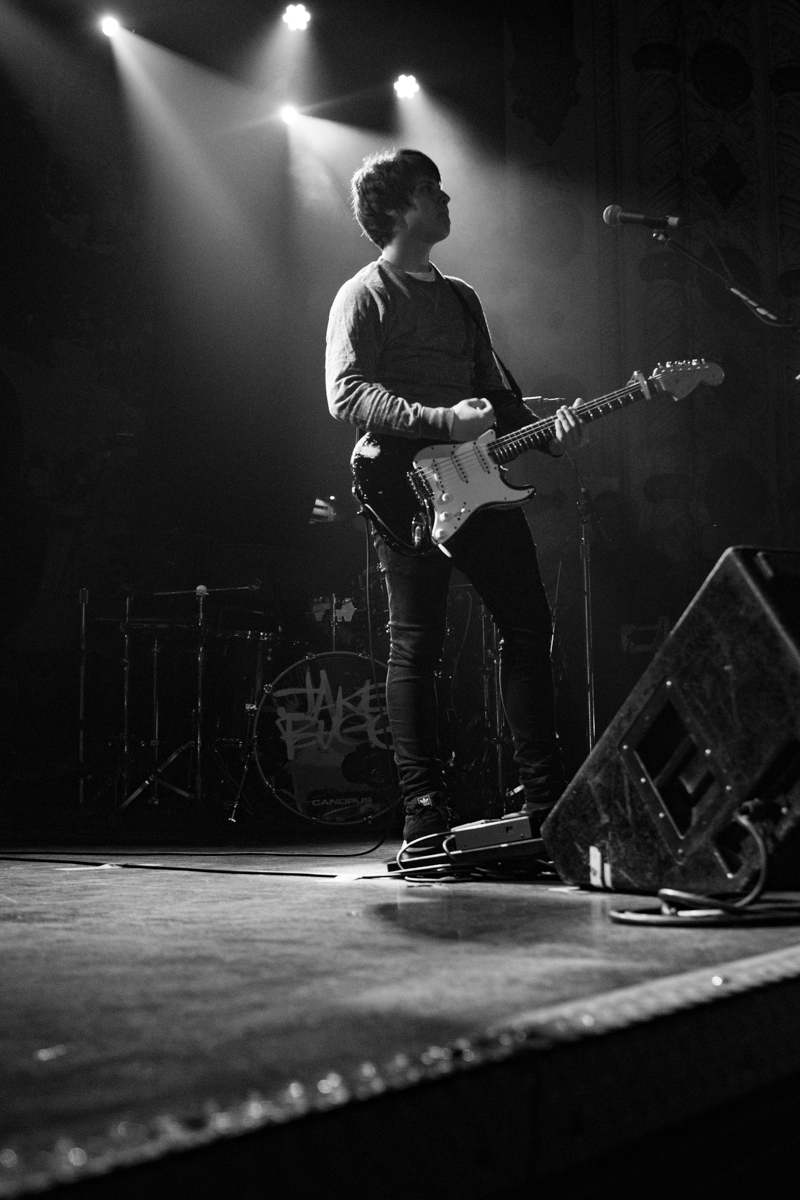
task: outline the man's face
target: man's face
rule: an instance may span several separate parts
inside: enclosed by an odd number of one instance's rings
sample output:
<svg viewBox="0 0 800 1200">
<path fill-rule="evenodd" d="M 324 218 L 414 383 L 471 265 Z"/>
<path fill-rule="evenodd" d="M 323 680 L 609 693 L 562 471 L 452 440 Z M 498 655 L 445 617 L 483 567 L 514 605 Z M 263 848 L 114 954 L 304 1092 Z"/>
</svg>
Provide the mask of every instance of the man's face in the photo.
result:
<svg viewBox="0 0 800 1200">
<path fill-rule="evenodd" d="M 442 189 L 440 184 L 434 177 L 424 176 L 418 180 L 412 192 L 409 207 L 397 219 L 397 229 L 403 229 L 421 242 L 432 244 L 445 239 L 450 233 L 449 197 Z"/>
</svg>

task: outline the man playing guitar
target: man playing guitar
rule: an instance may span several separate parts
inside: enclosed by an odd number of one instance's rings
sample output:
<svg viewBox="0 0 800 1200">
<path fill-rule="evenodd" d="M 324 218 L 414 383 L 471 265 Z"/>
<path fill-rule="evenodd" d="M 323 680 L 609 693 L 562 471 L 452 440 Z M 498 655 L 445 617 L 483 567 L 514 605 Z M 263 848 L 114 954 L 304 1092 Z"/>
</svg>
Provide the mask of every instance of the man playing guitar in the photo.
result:
<svg viewBox="0 0 800 1200">
<path fill-rule="evenodd" d="M 330 414 L 380 438 L 416 440 L 423 444 L 472 442 L 496 424 L 504 431 L 531 422 L 531 414 L 505 387 L 493 355 L 478 295 L 461 280 L 445 278 L 430 261 L 431 248 L 450 234 L 449 200 L 434 162 L 416 150 L 397 150 L 368 157 L 351 182 L 354 212 L 365 234 L 381 249 L 381 255 L 341 287 L 332 306 L 327 335 L 326 382 Z M 391 642 L 387 681 L 387 705 L 405 814 L 404 839 L 412 853 L 437 849 L 452 824 L 458 799 L 447 794 L 437 732 L 436 678 L 446 631 L 447 594 L 453 565 L 464 574 L 479 594 L 500 633 L 500 677 L 503 706 L 513 739 L 515 760 L 534 837 L 565 785 L 554 719 L 554 700 L 550 659 L 551 617 L 530 532 L 521 508 L 486 507 L 477 510 L 443 547 L 415 555 L 389 544 L 378 525 L 372 530 L 388 588 Z M 581 424 L 570 407 L 558 409 L 549 453 L 559 458 L 582 438 Z"/>
</svg>

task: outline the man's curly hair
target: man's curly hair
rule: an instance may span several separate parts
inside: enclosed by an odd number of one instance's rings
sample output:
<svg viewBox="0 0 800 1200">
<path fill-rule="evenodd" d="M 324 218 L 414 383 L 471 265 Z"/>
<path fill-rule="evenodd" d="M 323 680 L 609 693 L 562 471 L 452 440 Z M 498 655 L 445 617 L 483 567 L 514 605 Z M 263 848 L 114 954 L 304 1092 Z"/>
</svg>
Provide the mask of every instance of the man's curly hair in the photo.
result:
<svg viewBox="0 0 800 1200">
<path fill-rule="evenodd" d="M 351 195 L 354 214 L 365 234 L 381 249 L 391 240 L 394 230 L 393 212 L 404 212 L 410 206 L 412 193 L 419 179 L 429 175 L 440 182 L 440 172 L 431 159 L 421 152 L 409 149 L 387 150 L 368 156 L 354 175 L 351 184 Z"/>
</svg>

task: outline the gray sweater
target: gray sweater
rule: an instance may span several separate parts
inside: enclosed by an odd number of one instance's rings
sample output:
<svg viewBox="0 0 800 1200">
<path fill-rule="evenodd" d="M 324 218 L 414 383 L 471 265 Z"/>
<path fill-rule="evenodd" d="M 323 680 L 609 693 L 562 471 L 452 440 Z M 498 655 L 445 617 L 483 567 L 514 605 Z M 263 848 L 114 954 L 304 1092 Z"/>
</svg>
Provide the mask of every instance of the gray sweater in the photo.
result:
<svg viewBox="0 0 800 1200">
<path fill-rule="evenodd" d="M 434 283 L 418 280 L 380 259 L 363 268 L 339 290 L 330 313 L 327 336 L 326 385 L 330 414 L 372 432 L 437 441 L 450 441 L 452 422 L 451 407 L 462 399 L 477 397 L 504 386 L 488 343 L 463 310 L 448 281 L 437 271 Z M 485 329 L 486 323 L 477 294 L 462 280 L 453 281 Z"/>
</svg>

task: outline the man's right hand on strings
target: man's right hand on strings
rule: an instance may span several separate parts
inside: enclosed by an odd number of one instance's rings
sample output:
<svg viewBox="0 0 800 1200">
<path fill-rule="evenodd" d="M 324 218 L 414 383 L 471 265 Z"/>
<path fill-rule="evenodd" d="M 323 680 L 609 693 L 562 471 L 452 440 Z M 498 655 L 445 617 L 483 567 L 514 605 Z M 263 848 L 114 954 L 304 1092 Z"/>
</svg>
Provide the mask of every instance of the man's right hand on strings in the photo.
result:
<svg viewBox="0 0 800 1200">
<path fill-rule="evenodd" d="M 451 434 L 452 440 L 456 442 L 464 442 L 477 439 L 480 435 L 493 426 L 495 422 L 495 413 L 490 401 L 484 398 L 471 398 L 462 400 L 452 407 L 450 411 L 453 415 Z"/>
</svg>

